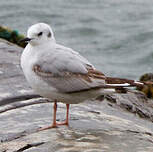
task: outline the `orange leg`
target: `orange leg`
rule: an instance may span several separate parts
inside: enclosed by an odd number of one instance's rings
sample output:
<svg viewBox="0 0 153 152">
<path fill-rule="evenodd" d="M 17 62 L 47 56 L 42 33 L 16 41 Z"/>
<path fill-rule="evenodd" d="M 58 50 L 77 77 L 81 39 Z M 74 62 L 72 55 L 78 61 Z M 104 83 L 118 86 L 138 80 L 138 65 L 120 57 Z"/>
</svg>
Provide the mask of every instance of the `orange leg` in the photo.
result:
<svg viewBox="0 0 153 152">
<path fill-rule="evenodd" d="M 67 111 L 66 114 L 66 121 L 61 123 L 56 123 L 56 117 L 57 107 L 57 103 L 55 100 L 54 105 L 54 109 L 53 118 L 53 122 L 51 126 L 49 126 L 38 129 L 38 131 L 40 131 L 48 129 L 55 128 L 59 125 L 67 125 L 68 127 L 68 123 L 69 109 L 69 104 L 66 104 Z"/>
<path fill-rule="evenodd" d="M 55 128 L 57 127 L 56 121 L 56 117 L 57 107 L 57 102 L 55 100 L 54 105 L 54 109 L 53 118 L 53 122 L 51 126 L 43 127 L 37 130 L 40 131 L 48 129 Z"/>
<path fill-rule="evenodd" d="M 69 104 L 66 104 L 66 110 L 67 108 L 66 113 L 66 118 L 65 122 L 57 123 L 57 125 L 67 125 L 68 127 L 69 123 Z"/>
</svg>

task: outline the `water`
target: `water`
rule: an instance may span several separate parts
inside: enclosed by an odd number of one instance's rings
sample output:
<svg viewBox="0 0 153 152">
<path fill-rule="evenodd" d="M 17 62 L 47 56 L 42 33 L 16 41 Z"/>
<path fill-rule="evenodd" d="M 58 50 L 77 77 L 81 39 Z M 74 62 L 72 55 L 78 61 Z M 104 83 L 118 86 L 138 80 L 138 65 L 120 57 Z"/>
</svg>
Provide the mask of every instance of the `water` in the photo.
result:
<svg viewBox="0 0 153 152">
<path fill-rule="evenodd" d="M 153 6 L 153 0 L 28 0 L 24 1 L 18 0 L 1 0 L 0 7 L 0 24 L 3 25 L 8 26 L 13 29 L 16 29 L 25 34 L 28 27 L 33 24 L 39 22 L 45 22 L 51 25 L 54 31 L 57 42 L 70 47 L 79 52 L 84 56 L 100 70 L 107 75 L 111 76 L 138 79 L 140 75 L 149 72 L 153 72 Z"/>
</svg>

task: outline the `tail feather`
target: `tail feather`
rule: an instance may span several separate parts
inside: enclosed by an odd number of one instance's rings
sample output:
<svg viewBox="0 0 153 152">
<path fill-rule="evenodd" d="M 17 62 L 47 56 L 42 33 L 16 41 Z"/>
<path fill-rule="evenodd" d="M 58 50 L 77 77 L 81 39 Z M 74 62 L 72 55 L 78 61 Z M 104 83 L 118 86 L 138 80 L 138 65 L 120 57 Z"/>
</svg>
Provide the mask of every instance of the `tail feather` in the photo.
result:
<svg viewBox="0 0 153 152">
<path fill-rule="evenodd" d="M 111 87 L 128 87 L 132 86 L 128 83 L 123 83 L 121 84 L 106 84 L 106 86 Z"/>
<path fill-rule="evenodd" d="M 112 85 L 113 88 L 118 87 L 142 87 L 146 85 L 153 85 L 153 82 L 149 81 L 138 81 L 127 79 L 122 78 L 110 77 L 106 77 L 105 82 L 106 80 L 107 86 L 111 87 Z"/>
</svg>

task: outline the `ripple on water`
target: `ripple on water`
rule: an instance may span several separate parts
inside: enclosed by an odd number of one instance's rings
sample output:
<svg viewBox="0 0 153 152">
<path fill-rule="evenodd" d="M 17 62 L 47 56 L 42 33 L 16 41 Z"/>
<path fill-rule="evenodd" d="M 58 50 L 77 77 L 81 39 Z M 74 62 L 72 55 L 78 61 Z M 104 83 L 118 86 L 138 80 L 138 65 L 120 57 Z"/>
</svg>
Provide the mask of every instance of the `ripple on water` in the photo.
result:
<svg viewBox="0 0 153 152">
<path fill-rule="evenodd" d="M 71 34 L 71 36 L 76 35 L 74 36 L 78 35 L 81 36 L 79 35 L 84 36 L 85 36 L 85 37 L 97 35 L 99 33 L 97 29 L 86 27 L 81 27 L 83 28 L 79 28 L 71 29 L 69 30 Z"/>
</svg>

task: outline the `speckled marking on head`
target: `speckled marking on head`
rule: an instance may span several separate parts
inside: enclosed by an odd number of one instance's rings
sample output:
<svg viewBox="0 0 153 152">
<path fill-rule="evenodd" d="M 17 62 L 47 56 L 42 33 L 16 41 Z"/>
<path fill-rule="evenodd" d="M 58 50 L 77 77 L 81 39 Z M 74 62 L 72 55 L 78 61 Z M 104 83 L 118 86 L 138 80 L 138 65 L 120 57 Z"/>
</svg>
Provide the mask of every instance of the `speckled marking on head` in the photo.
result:
<svg viewBox="0 0 153 152">
<path fill-rule="evenodd" d="M 35 24 L 30 27 L 29 28 L 27 32 L 27 37 L 33 40 L 29 41 L 31 42 L 29 43 L 35 45 L 40 44 L 46 41 L 50 40 L 55 41 L 54 34 L 51 28 L 48 24 L 44 23 L 39 23 Z"/>
</svg>

